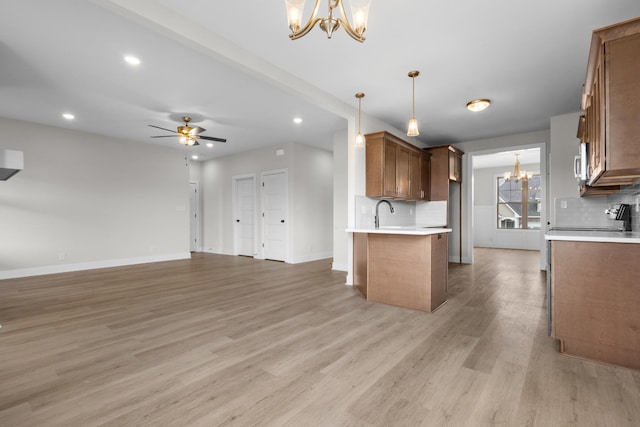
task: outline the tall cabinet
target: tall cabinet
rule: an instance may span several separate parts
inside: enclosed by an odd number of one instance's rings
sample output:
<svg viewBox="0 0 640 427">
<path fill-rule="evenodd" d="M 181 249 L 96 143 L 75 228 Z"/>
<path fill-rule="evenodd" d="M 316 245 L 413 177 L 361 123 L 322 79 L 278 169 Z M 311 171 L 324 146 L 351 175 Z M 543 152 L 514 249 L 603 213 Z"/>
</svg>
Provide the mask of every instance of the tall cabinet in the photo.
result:
<svg viewBox="0 0 640 427">
<path fill-rule="evenodd" d="M 450 236 L 449 246 L 450 250 L 450 258 L 456 258 L 462 264 L 462 177 L 462 157 L 464 152 L 450 145 L 431 147 L 423 150 L 431 156 L 430 161 L 431 174 L 430 191 L 430 200 L 435 201 L 446 201 L 448 210 L 448 227 L 453 230 Z"/>
</svg>

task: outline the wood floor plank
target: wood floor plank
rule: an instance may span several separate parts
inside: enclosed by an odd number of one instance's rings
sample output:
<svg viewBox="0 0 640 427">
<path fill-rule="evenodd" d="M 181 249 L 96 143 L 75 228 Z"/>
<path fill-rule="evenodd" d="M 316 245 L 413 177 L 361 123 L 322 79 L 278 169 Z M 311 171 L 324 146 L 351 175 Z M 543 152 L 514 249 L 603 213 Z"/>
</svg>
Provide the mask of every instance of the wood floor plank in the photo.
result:
<svg viewBox="0 0 640 427">
<path fill-rule="evenodd" d="M 332 271 L 329 260 L 294 265 L 248 258 L 196 253 L 192 259 L 0 281 L 0 425 L 13 427 L 64 426 L 351 426 L 355 427 L 496 425 L 519 426 L 640 426 L 640 372 L 598 364 L 561 355 L 554 340 L 546 335 L 545 276 L 539 270 L 539 252 L 476 249 L 474 265 L 450 264 L 448 302 L 432 314 L 368 302 L 355 289 L 344 285 L 345 273 Z"/>
</svg>

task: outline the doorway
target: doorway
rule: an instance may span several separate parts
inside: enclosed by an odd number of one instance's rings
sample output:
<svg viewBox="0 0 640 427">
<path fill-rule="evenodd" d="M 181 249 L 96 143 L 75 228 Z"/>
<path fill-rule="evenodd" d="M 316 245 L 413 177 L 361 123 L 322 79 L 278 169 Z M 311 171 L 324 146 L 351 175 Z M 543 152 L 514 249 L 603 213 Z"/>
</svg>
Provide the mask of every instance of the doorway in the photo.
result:
<svg viewBox="0 0 640 427">
<path fill-rule="evenodd" d="M 474 241 L 480 239 L 487 241 L 493 240 L 495 244 L 479 245 L 488 247 L 530 249 L 540 250 L 540 270 L 546 270 L 546 247 L 544 240 L 547 213 L 546 186 L 546 143 L 536 143 L 532 144 L 471 152 L 467 152 L 464 167 L 466 176 L 472 177 L 467 183 L 464 189 L 464 199 L 468 208 L 463 213 L 463 222 L 465 231 L 469 237 L 464 244 L 463 252 L 467 255 L 469 262 L 473 264 L 473 253 Z M 537 223 L 539 227 L 530 227 L 520 230 L 513 230 L 509 227 L 510 221 L 503 221 L 502 226 L 498 226 L 501 213 L 499 209 L 503 205 L 502 192 L 498 192 L 499 179 L 504 173 L 514 171 L 516 155 L 523 156 L 525 152 L 534 154 L 533 160 L 527 160 L 523 157 L 522 168 L 533 164 L 537 177 L 534 201 L 530 206 L 535 212 L 530 214 L 529 223 L 533 224 Z M 486 171 L 484 173 L 496 188 L 477 195 L 478 181 L 482 176 L 477 169 Z M 488 166 L 486 159 L 495 163 L 493 172 Z M 513 218 L 523 215 L 516 208 Z M 513 192 L 516 196 L 523 193 Z M 508 203 L 510 208 L 513 203 Z"/>
<path fill-rule="evenodd" d="M 256 253 L 256 243 L 255 232 L 256 228 L 255 201 L 255 175 L 233 176 L 234 224 L 234 254 L 237 255 L 253 257 Z"/>
<path fill-rule="evenodd" d="M 263 253 L 265 259 L 280 261 L 286 261 L 288 252 L 288 221 L 287 217 L 288 207 L 288 174 L 286 169 L 282 170 L 262 172 L 262 204 L 263 208 L 262 219 L 263 241 Z"/>
</svg>

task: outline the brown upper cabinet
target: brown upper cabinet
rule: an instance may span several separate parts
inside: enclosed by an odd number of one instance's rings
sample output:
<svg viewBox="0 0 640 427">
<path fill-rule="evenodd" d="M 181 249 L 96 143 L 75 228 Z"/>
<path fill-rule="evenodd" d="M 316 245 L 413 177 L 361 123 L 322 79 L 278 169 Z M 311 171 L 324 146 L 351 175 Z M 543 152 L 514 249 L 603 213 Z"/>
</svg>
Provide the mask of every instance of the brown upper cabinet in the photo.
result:
<svg viewBox="0 0 640 427">
<path fill-rule="evenodd" d="M 431 191 L 431 200 L 439 200 L 441 201 L 449 199 L 449 181 L 462 182 L 462 156 L 464 153 L 460 150 L 452 146 L 446 145 L 447 146 L 432 147 L 425 149 L 425 152 L 431 155 L 431 181 L 430 185 Z"/>
<path fill-rule="evenodd" d="M 403 200 L 429 200 L 429 177 L 424 175 L 429 173 L 428 156 L 424 155 L 420 149 L 387 132 L 382 131 L 365 135 L 366 141 L 366 197 L 389 198 Z"/>
<path fill-rule="evenodd" d="M 640 179 L 640 110 L 640 17 L 597 30 L 593 32 L 581 105 L 586 115 L 578 136 L 588 144 L 589 174 L 588 186 L 602 186 L 629 185 Z"/>
</svg>

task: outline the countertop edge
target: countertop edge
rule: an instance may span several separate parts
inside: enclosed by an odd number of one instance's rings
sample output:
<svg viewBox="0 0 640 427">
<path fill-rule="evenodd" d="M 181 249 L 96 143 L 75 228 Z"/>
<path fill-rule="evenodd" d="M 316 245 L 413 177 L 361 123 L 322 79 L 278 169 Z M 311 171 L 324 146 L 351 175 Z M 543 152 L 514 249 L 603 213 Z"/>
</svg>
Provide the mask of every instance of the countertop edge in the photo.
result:
<svg viewBox="0 0 640 427">
<path fill-rule="evenodd" d="M 611 243 L 640 244 L 640 233 L 634 232 L 614 232 L 610 233 L 606 232 L 582 232 L 550 231 L 544 235 L 546 241 L 567 241 L 590 242 Z"/>
<path fill-rule="evenodd" d="M 449 233 L 453 230 L 449 228 L 426 228 L 420 227 L 392 228 L 388 228 L 382 227 L 378 229 L 372 228 L 348 228 L 344 231 L 352 233 L 383 234 L 413 235 L 430 235 L 442 233 Z"/>
</svg>

